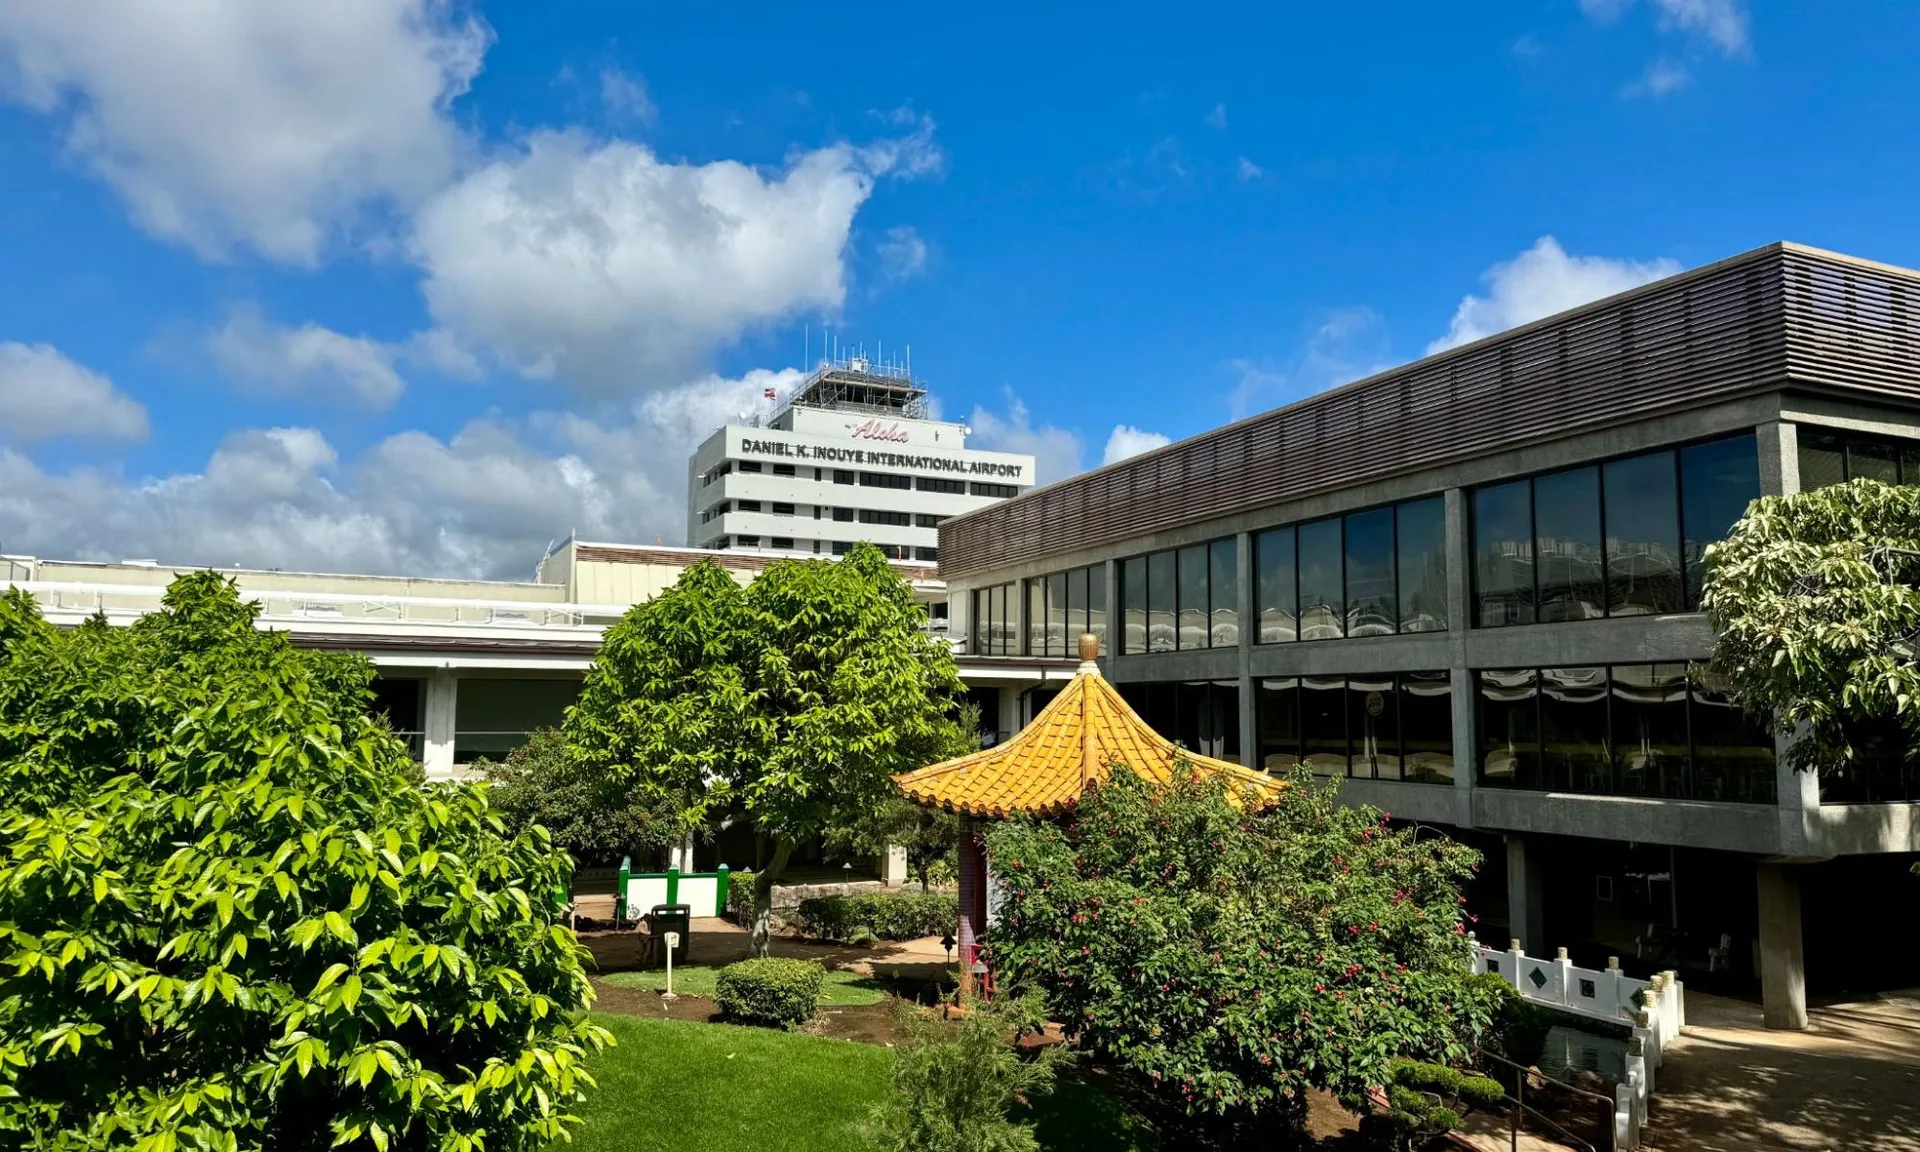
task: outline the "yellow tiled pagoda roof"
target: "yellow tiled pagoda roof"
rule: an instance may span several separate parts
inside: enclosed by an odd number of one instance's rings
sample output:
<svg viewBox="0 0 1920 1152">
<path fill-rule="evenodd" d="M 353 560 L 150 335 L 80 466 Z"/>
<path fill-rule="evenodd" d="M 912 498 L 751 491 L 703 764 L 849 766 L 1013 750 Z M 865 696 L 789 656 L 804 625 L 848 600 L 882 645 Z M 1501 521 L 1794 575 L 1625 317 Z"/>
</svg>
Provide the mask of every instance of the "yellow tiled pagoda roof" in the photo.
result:
<svg viewBox="0 0 1920 1152">
<path fill-rule="evenodd" d="M 896 782 L 915 803 L 981 818 L 1004 818 L 1015 814 L 1054 815 L 1071 808 L 1088 784 L 1106 780 L 1115 764 L 1125 764 L 1138 776 L 1163 784 L 1172 783 L 1176 763 L 1204 775 L 1225 774 L 1236 793 L 1248 786 L 1270 796 L 1281 784 L 1264 773 L 1188 751 L 1156 733 L 1100 674 L 1092 659 L 1083 659 L 1079 672 L 1049 705 L 1015 736 L 997 746 L 894 777 Z"/>
</svg>

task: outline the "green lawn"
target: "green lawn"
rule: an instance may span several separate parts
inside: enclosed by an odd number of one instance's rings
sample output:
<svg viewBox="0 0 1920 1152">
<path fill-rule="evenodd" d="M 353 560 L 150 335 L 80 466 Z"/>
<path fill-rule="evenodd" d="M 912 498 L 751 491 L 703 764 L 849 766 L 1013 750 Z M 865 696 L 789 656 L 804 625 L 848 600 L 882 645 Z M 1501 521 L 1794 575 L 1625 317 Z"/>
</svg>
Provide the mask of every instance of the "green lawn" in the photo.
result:
<svg viewBox="0 0 1920 1152">
<path fill-rule="evenodd" d="M 871 980 L 849 971 L 828 969 L 819 1004 L 824 1007 L 845 1007 L 878 1004 L 886 998 L 886 992 Z M 676 966 L 673 975 L 675 993 L 713 999 L 720 968 L 711 966 Z M 665 969 L 615 972 L 602 978 L 607 984 L 630 988 L 664 990 L 666 982 Z"/>
<path fill-rule="evenodd" d="M 754 1028 L 597 1013 L 595 1020 L 614 1033 L 619 1045 L 595 1057 L 592 1068 L 600 1085 L 580 1111 L 586 1124 L 576 1132 L 572 1147 L 580 1152 L 840 1152 L 863 1148 L 859 1125 L 886 1090 L 891 1050 L 864 1044 Z M 1066 1081 L 1035 1111 L 1042 1147 L 1050 1152 L 1149 1152 L 1158 1147 L 1146 1125 L 1104 1094 L 1075 1082 Z"/>
</svg>

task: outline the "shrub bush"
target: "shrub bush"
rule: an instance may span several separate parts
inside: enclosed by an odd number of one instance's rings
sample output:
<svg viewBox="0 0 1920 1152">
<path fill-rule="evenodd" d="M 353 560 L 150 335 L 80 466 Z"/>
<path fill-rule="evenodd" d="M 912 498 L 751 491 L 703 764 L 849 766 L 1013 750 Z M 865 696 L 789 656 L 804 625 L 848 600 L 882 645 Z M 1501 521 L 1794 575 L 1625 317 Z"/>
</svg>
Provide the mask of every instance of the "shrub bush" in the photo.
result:
<svg viewBox="0 0 1920 1152">
<path fill-rule="evenodd" d="M 1387 1086 L 1388 1110 L 1363 1116 L 1360 1126 L 1361 1138 L 1373 1146 L 1404 1150 L 1421 1150 L 1461 1123 L 1461 1108 L 1468 1110 L 1493 1108 L 1505 1100 L 1505 1093 L 1498 1081 L 1473 1073 L 1464 1073 L 1446 1065 L 1396 1059 L 1390 1066 Z"/>
<path fill-rule="evenodd" d="M 717 980 L 716 999 L 724 1015 L 737 1022 L 789 1027 L 805 1022 L 813 1016 L 824 983 L 825 971 L 817 962 L 790 958 L 771 957 L 740 961 L 722 970 Z"/>
<path fill-rule="evenodd" d="M 973 1001 L 959 1020 L 949 1021 L 903 1003 L 897 1006 L 901 1041 L 894 1061 L 889 1098 L 872 1110 L 867 1134 L 882 1152 L 1033 1152 L 1039 1147 L 1031 1125 L 1010 1117 L 1015 1105 L 1027 1105 L 1051 1089 L 1058 1064 L 1068 1058 L 1065 1045 L 1051 1045 L 1027 1056 L 1016 1050 L 1013 1040 L 1023 1029 L 1037 1027 L 1045 1015 L 1036 1001 L 999 1001 L 993 1007 Z"/>
<path fill-rule="evenodd" d="M 847 940 L 856 929 L 863 928 L 880 940 L 901 940 L 952 932 L 958 920 L 957 896 L 945 893 L 901 892 L 879 895 L 819 897 L 802 901 L 797 910 L 803 932 L 816 938 Z"/>
<path fill-rule="evenodd" d="M 726 918 L 743 927 L 750 927 L 753 919 L 754 901 L 754 873 L 742 870 L 730 872 L 725 913 Z"/>
</svg>

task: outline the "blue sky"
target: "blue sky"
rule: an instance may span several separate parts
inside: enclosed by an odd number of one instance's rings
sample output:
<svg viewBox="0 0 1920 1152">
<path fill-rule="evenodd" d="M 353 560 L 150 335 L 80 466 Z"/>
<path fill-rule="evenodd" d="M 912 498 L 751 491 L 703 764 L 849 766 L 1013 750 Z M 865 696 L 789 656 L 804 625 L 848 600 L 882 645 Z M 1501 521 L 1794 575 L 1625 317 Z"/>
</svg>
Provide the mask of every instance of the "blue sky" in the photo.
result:
<svg viewBox="0 0 1920 1152">
<path fill-rule="evenodd" d="M 685 451 L 712 426 L 797 377 L 805 330 L 902 349 L 981 445 L 1036 452 L 1051 479 L 1664 274 L 1784 238 L 1920 266 L 1914 4 L 1773 5 L 1740 0 L 1561 0 L 1495 5 L 1038 6 L 762 8 L 368 0 L 15 0 L 0 11 L 0 552 L 521 578 L 554 536 L 681 542 Z"/>
</svg>

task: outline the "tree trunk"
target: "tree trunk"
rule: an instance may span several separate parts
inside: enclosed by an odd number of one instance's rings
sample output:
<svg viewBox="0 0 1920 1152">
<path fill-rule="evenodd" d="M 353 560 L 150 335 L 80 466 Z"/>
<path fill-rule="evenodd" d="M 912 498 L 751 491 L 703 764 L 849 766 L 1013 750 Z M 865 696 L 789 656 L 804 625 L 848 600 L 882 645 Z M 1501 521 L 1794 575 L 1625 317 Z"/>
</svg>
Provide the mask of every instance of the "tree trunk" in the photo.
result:
<svg viewBox="0 0 1920 1152">
<path fill-rule="evenodd" d="M 772 862 L 756 873 L 754 879 L 754 914 L 750 938 L 751 955 L 757 958 L 766 958 L 770 953 L 770 920 L 773 888 L 782 875 L 793 848 L 789 842 L 783 838 L 776 839 Z"/>
</svg>

